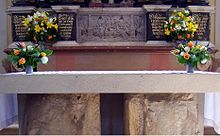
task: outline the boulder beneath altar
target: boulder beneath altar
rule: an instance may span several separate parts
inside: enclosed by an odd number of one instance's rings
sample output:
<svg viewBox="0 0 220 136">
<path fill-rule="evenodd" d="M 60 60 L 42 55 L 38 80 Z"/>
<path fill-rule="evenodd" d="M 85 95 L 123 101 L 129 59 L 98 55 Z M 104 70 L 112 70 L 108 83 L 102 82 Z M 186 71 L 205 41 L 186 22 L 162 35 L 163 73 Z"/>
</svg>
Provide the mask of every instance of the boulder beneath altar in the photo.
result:
<svg viewBox="0 0 220 136">
<path fill-rule="evenodd" d="M 100 121 L 100 99 L 98 94 L 58 94 L 60 95 L 54 94 L 49 94 L 21 95 L 21 93 L 18 97 L 19 103 L 19 107 L 20 111 L 19 112 L 20 134 L 31 135 L 79 135 L 97 135 L 101 134 Z"/>
<path fill-rule="evenodd" d="M 126 94 L 125 97 L 125 134 L 134 135 L 162 135 L 160 134 L 167 135 L 195 135 L 199 134 L 199 135 L 203 134 L 203 103 L 201 103 L 203 98 L 203 94 Z"/>
</svg>

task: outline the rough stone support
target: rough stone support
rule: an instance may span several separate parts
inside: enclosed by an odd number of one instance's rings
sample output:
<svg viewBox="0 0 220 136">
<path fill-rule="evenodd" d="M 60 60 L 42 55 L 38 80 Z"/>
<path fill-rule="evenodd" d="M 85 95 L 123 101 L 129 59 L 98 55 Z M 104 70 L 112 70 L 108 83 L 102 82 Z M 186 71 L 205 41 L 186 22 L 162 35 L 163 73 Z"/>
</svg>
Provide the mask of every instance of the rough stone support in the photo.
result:
<svg viewBox="0 0 220 136">
<path fill-rule="evenodd" d="M 126 94 L 125 97 L 125 134 L 138 135 L 154 134 L 159 135 L 161 134 L 166 135 L 178 135 L 203 134 L 203 107 L 204 101 L 203 103 L 204 95 L 202 94 Z"/>
<path fill-rule="evenodd" d="M 40 95 L 34 94 L 36 95 L 24 95 L 17 95 L 21 98 L 26 98 L 24 99 L 19 99 L 19 108 L 24 110 L 19 110 L 20 134 L 41 135 L 60 135 L 58 134 L 65 135 L 81 135 L 79 134 L 88 135 L 97 135 L 101 134 L 100 115 L 100 98 L 99 94 L 48 94 Z"/>
</svg>

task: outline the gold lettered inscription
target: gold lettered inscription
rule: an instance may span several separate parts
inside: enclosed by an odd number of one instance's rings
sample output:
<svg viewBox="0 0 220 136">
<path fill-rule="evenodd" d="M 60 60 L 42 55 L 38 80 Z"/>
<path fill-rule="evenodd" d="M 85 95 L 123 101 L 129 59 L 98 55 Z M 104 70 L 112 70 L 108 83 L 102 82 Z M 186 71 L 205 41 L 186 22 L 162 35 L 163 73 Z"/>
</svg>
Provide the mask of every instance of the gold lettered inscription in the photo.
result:
<svg viewBox="0 0 220 136">
<path fill-rule="evenodd" d="M 72 34 L 74 19 L 74 14 L 59 14 L 58 17 L 58 22 L 60 33 L 61 38 L 64 40 L 70 40 L 72 38 Z"/>
<path fill-rule="evenodd" d="M 193 12 L 193 16 L 197 19 L 197 22 L 199 25 L 197 32 L 197 36 L 198 40 L 204 40 L 204 38 L 209 38 L 207 37 L 203 37 L 207 34 L 205 33 L 208 33 L 207 28 L 209 24 L 209 14 L 194 13 Z"/>
<path fill-rule="evenodd" d="M 164 29 L 163 25 L 164 27 L 164 22 L 166 18 L 165 16 L 164 16 L 160 13 L 151 13 L 149 14 L 150 24 L 151 22 L 152 33 L 157 39 L 161 38 L 164 34 L 164 30 L 163 27 Z"/>
<path fill-rule="evenodd" d="M 13 15 L 12 17 L 14 30 L 13 34 L 14 32 L 13 40 L 20 41 L 26 40 L 25 39 L 27 31 L 27 29 L 23 24 L 23 16 L 21 15 Z"/>
</svg>

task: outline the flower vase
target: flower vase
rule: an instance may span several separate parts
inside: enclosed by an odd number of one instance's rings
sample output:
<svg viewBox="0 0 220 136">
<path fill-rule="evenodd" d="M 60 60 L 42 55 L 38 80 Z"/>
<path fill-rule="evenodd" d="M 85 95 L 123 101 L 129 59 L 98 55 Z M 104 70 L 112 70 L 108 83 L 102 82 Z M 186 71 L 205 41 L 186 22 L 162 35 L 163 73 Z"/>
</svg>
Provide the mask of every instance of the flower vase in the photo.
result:
<svg viewBox="0 0 220 136">
<path fill-rule="evenodd" d="M 41 50 L 45 50 L 45 43 L 47 42 L 43 41 L 39 41 L 38 43 L 40 46 Z"/>
<path fill-rule="evenodd" d="M 45 43 L 44 38 L 43 36 L 40 36 L 40 41 L 38 43 L 40 46 L 41 50 L 45 50 L 46 41 Z"/>
<path fill-rule="evenodd" d="M 192 65 L 188 64 L 187 63 L 186 68 L 187 73 L 194 73 L 194 67 Z"/>
<path fill-rule="evenodd" d="M 33 67 L 30 65 L 29 65 L 25 67 L 25 70 L 26 74 L 29 74 L 33 73 Z"/>
</svg>

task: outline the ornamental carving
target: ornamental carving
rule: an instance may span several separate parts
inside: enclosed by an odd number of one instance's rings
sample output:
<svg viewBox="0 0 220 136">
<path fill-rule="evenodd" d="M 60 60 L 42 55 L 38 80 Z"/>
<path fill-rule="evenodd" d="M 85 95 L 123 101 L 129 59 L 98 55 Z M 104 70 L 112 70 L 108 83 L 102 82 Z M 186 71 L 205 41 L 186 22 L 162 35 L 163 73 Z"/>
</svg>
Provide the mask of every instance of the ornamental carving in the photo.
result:
<svg viewBox="0 0 220 136">
<path fill-rule="evenodd" d="M 145 39 L 145 32 L 146 28 L 145 23 L 145 19 L 144 15 L 111 15 L 107 14 L 109 15 L 79 15 L 78 18 L 78 32 L 77 30 L 78 36 L 78 40 L 79 42 L 92 41 L 139 41 L 144 41 Z"/>
</svg>

